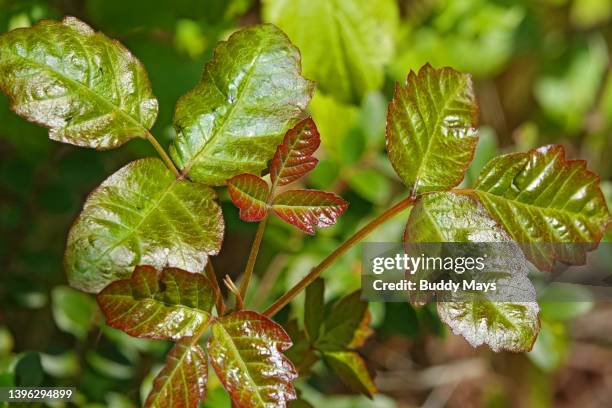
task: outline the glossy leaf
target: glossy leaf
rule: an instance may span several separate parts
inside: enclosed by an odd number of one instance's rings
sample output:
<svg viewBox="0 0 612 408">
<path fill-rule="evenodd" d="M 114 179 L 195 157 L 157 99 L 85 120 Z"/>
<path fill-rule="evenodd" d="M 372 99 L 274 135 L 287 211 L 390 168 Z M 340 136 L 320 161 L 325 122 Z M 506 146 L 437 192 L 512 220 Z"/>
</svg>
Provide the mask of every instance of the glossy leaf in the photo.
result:
<svg viewBox="0 0 612 408">
<path fill-rule="evenodd" d="M 566 160 L 563 147 L 559 145 L 551 145 L 532 150 L 526 153 L 516 153 L 500 156 L 490 161 L 483 169 L 475 187 L 480 200 L 493 216 L 507 231 L 514 240 L 522 244 L 528 258 L 539 268 L 550 269 L 556 259 L 569 263 L 580 264 L 585 263 L 585 251 L 595 249 L 611 219 L 599 183 L 599 177 L 586 169 L 586 162 L 577 160 Z"/>
<path fill-rule="evenodd" d="M 410 190 L 416 193 L 449 189 L 460 183 L 472 159 L 478 138 L 476 129 L 478 108 L 475 99 L 471 77 L 449 68 L 434 69 L 429 65 L 425 65 L 416 73 L 411 71 L 408 75 L 405 85 L 396 85 L 393 99 L 388 108 L 387 125 L 387 149 L 389 158 L 396 172 Z"/>
<path fill-rule="evenodd" d="M 208 350 L 212 365 L 226 390 L 230 393 L 234 406 L 242 408 L 251 407 L 286 407 L 288 402 L 296 398 L 295 390 L 292 383 L 297 376 L 297 372 L 290 361 L 282 353 L 292 345 L 291 340 L 282 327 L 263 315 L 252 311 L 239 311 L 216 320 L 212 326 L 212 336 L 208 344 Z"/>
<path fill-rule="evenodd" d="M 153 382 L 153 387 L 144 404 L 144 408 L 164 408 L 168 407 L 179 408 L 197 408 L 205 395 L 208 372 L 207 356 L 200 346 L 194 343 L 190 337 L 177 342 L 167 356 L 166 363 Z"/>
<path fill-rule="evenodd" d="M 362 393 L 370 397 L 378 391 L 367 369 L 365 362 L 359 354 L 353 351 L 328 351 L 323 353 L 324 359 L 330 366 L 343 383 L 356 392 Z"/>
<path fill-rule="evenodd" d="M 357 101 L 368 91 L 378 89 L 382 86 L 384 77 L 384 66 L 392 58 L 394 47 L 394 38 L 398 16 L 397 4 L 392 0 L 384 0 L 373 2 L 366 0 L 301 0 L 297 1 L 277 0 L 264 0 L 263 16 L 266 21 L 274 23 L 284 30 L 300 49 L 304 60 L 304 71 L 307 77 L 314 79 L 321 90 L 332 95 L 337 99 L 348 102 Z"/>
<path fill-rule="evenodd" d="M 272 209 L 279 217 L 307 233 L 314 235 L 315 227 L 326 227 L 335 224 L 337 220 L 344 212 L 348 206 L 348 203 L 338 196 L 334 194 L 315 190 L 290 190 L 277 195 L 274 199 L 272 205 Z"/>
<path fill-rule="evenodd" d="M 526 260 L 519 246 L 513 242 L 510 236 L 493 220 L 485 209 L 473 195 L 461 195 L 449 192 L 428 194 L 420 198 L 411 212 L 406 231 L 407 240 L 411 243 L 454 242 L 497 242 L 504 243 L 504 251 L 494 254 L 488 254 L 486 265 L 487 269 L 480 274 L 478 282 L 493 275 L 498 289 L 491 294 L 483 291 L 475 292 L 462 291 L 458 294 L 437 303 L 438 312 L 442 321 L 449 325 L 455 334 L 461 335 L 474 347 L 487 343 L 493 351 L 530 351 L 539 331 L 539 308 L 536 301 L 535 291 L 527 275 L 529 271 Z"/>
<path fill-rule="evenodd" d="M 188 272 L 174 268 L 163 269 L 160 276 L 153 266 L 138 266 L 130 279 L 115 281 L 98 294 L 97 299 L 109 325 L 136 337 L 175 340 L 195 335 L 208 323 L 215 300 L 215 293 L 209 280 L 202 274 Z"/>
<path fill-rule="evenodd" d="M 143 159 L 128 164 L 103 182 L 88 198 L 80 215 L 69 232 L 65 260 L 65 267 L 71 286 L 89 292 L 98 292 L 112 281 L 130 276 L 135 265 L 148 264 L 158 268 L 169 266 L 196 272 L 203 270 L 209 255 L 218 253 L 222 241 L 224 226 L 220 208 L 215 200 L 215 192 L 207 186 L 183 180 L 177 180 L 159 159 Z"/>
<path fill-rule="evenodd" d="M 191 179 L 211 185 L 224 185 L 227 179 L 242 173 L 258 173 L 265 168 L 286 131 L 294 124 L 309 102 L 313 89 L 313 83 L 302 77 L 299 52 L 282 32 L 272 25 L 260 25 L 247 28 L 235 33 L 226 41 L 219 44 L 215 50 L 213 58 L 205 67 L 202 79 L 193 89 L 179 100 L 176 108 L 174 121 L 177 137 L 170 149 L 172 158 Z"/>
<path fill-rule="evenodd" d="M 143 66 L 125 47 L 101 33 L 97 33 L 86 24 L 72 17 L 67 17 L 61 22 L 44 20 L 30 28 L 18 29 L 0 36 L 0 89 L 10 97 L 13 111 L 26 119 L 49 128 L 49 137 L 54 140 L 81 146 L 103 149 L 114 148 L 135 137 L 144 137 L 155 122 L 158 106 Z"/>
<path fill-rule="evenodd" d="M 369 328 L 370 316 L 368 310 L 368 303 L 360 299 L 360 291 L 356 291 L 340 300 L 333 308 L 325 320 L 324 324 L 323 333 L 316 345 L 318 349 L 326 351 L 335 351 L 360 347 L 373 331 Z"/>
<path fill-rule="evenodd" d="M 320 142 L 320 137 L 318 131 L 314 122 L 310 117 L 299 122 L 291 129 L 286 134 L 282 143 L 278 146 L 269 168 L 271 180 L 273 185 L 285 185 L 300 178 L 314 168 L 319 161 L 311 155 L 318 149 Z"/>
<path fill-rule="evenodd" d="M 318 339 L 320 330 L 324 317 L 325 312 L 324 291 L 325 285 L 323 279 L 318 278 L 307 287 L 305 293 L 304 316 L 304 323 L 307 335 L 310 341 L 314 342 Z"/>
<path fill-rule="evenodd" d="M 228 180 L 228 192 L 235 206 L 239 208 L 239 215 L 242 220 L 249 222 L 259 221 L 264 218 L 268 211 L 268 206 L 267 202 L 269 193 L 269 188 L 267 183 L 260 177 L 252 174 L 246 173 L 235 176 Z"/>
</svg>

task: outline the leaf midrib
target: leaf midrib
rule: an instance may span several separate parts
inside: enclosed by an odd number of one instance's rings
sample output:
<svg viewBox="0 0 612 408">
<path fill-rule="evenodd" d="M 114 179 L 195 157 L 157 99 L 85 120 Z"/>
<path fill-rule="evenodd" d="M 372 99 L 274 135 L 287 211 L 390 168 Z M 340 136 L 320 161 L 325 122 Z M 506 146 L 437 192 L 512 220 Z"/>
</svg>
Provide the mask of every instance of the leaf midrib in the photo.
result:
<svg viewBox="0 0 612 408">
<path fill-rule="evenodd" d="M 205 143 L 191 158 L 184 167 L 182 174 L 187 175 L 200 156 L 205 155 L 208 149 L 216 144 L 216 139 L 222 135 L 222 132 L 230 121 L 237 107 L 243 99 L 243 95 L 246 89 L 248 89 L 252 77 L 253 71 L 262 53 L 262 41 L 260 41 L 257 47 L 257 51 L 242 82 L 243 86 L 239 88 L 236 98 L 236 102 L 233 104 L 230 103 L 230 109 L 220 126 L 214 132 L 211 137 L 207 138 Z M 213 80 L 214 85 L 219 89 L 214 79 Z M 213 73 L 211 71 L 209 74 L 212 79 Z M 224 92 L 221 93 L 225 96 Z"/>
<path fill-rule="evenodd" d="M 556 213 L 563 214 L 571 218 L 579 218 L 580 220 L 588 222 L 589 224 L 592 222 L 589 217 L 580 213 L 567 211 L 567 210 L 550 207 L 543 207 L 532 204 L 514 200 L 509 198 L 486 191 L 482 190 L 475 189 L 476 193 L 479 194 L 485 195 L 494 199 L 498 199 L 519 206 L 527 207 L 539 212 L 543 212 L 550 211 Z"/>
<path fill-rule="evenodd" d="M 415 191 L 418 190 L 418 184 L 421 177 L 422 168 L 426 167 L 429 161 L 429 155 L 434 139 L 440 138 L 439 132 L 435 132 L 439 126 L 450 101 L 455 98 L 464 81 L 460 78 L 452 91 L 449 91 L 449 97 L 444 100 L 444 103 L 437 116 L 434 125 L 431 130 L 431 135 L 428 135 L 428 143 L 423 154 L 423 157 L 418 167 L 415 177 L 415 184 L 413 188 Z M 421 99 L 418 92 L 415 90 L 417 101 L 417 108 L 420 109 Z M 427 88 L 430 88 L 429 76 L 426 84 Z M 426 92 L 431 93 L 431 89 Z"/>
<path fill-rule="evenodd" d="M 257 397 L 257 399 L 261 402 L 262 406 L 266 406 L 266 403 L 261 396 L 259 392 L 259 387 L 253 378 L 250 371 L 248 367 L 244 361 L 238 349 L 233 341 L 233 338 L 225 328 L 222 323 L 216 321 L 216 323 L 222 332 L 226 340 L 225 342 L 231 350 L 235 357 L 235 359 L 242 369 L 247 375 L 251 384 L 254 389 L 254 393 Z"/>
<path fill-rule="evenodd" d="M 91 94 L 93 98 L 110 109 L 111 111 L 118 112 L 130 122 L 143 130 L 145 134 L 149 132 L 148 128 L 143 125 L 140 121 L 129 113 L 125 111 L 118 106 L 114 104 L 114 102 L 99 94 L 84 84 L 69 77 L 63 73 L 55 70 L 48 66 L 36 60 L 11 52 L 9 53 L 17 58 L 24 60 L 45 70 L 65 81 L 70 85 L 73 85 L 74 87 L 86 90 L 86 93 Z M 114 80 L 113 82 L 117 81 L 115 76 Z"/>
</svg>

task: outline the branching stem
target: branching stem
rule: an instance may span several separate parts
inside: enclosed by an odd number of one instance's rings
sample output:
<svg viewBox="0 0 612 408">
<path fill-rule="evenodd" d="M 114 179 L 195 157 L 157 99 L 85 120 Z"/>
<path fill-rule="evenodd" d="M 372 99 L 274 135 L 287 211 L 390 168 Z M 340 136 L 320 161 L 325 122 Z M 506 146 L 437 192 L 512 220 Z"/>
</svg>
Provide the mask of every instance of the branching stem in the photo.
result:
<svg viewBox="0 0 612 408">
<path fill-rule="evenodd" d="M 264 233 L 268 218 L 267 214 L 260 222 L 257 229 L 255 236 L 243 275 L 242 281 L 240 287 L 240 295 L 242 299 L 246 299 L 246 295 L 248 288 L 250 279 L 254 268 L 261 243 Z"/>
<path fill-rule="evenodd" d="M 212 265 L 212 261 L 209 259 L 205 267 L 206 276 L 210 281 L 213 286 L 213 289 L 215 293 L 216 301 L 216 305 L 217 313 L 219 317 L 223 316 L 225 309 L 221 290 L 218 281 L 216 274 Z"/>
<path fill-rule="evenodd" d="M 299 282 L 264 311 L 264 314 L 270 317 L 274 315 L 294 298 L 311 283 L 338 258 L 354 245 L 360 241 L 379 226 L 403 210 L 409 207 L 414 203 L 416 198 L 411 196 L 401 201 L 384 212 L 370 222 L 358 231 L 329 255 L 307 275 Z"/>
</svg>

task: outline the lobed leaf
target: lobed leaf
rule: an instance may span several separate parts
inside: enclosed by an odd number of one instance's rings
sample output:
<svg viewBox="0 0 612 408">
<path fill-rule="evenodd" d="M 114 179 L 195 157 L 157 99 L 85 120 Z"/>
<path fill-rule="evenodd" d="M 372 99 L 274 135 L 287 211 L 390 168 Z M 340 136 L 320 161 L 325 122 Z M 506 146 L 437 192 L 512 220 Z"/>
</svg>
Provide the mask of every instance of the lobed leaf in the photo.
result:
<svg viewBox="0 0 612 408">
<path fill-rule="evenodd" d="M 318 339 L 321 326 L 324 319 L 325 310 L 324 293 L 325 284 L 323 279 L 318 278 L 307 287 L 305 293 L 304 316 L 304 326 L 309 340 L 313 343 Z"/>
<path fill-rule="evenodd" d="M 297 376 L 297 372 L 290 361 L 283 354 L 293 343 L 282 327 L 263 315 L 252 311 L 239 311 L 215 320 L 212 326 L 212 335 L 208 344 L 208 350 L 211 361 L 217 375 L 225 388 L 230 394 L 234 405 L 241 408 L 252 407 L 286 407 L 288 402 L 296 398 L 295 390 L 292 383 Z"/>
<path fill-rule="evenodd" d="M 316 344 L 317 348 L 324 351 L 333 351 L 344 350 L 350 348 L 356 348 L 362 346 L 365 340 L 371 335 L 372 331 L 369 327 L 370 317 L 368 309 L 368 303 L 360 299 L 360 291 L 356 291 L 340 300 L 333 308 L 325 319 L 323 332 Z"/>
<path fill-rule="evenodd" d="M 264 0 L 262 13 L 264 20 L 274 23 L 284 30 L 300 49 L 304 59 L 304 70 L 306 75 L 313 78 L 321 90 L 342 101 L 349 102 L 359 101 L 368 91 L 379 89 L 383 85 L 385 64 L 392 58 L 394 47 L 394 37 L 399 13 L 395 2 L 390 0 L 380 0 L 376 2 L 365 0 L 301 0 L 297 1 L 277 0 Z"/>
<path fill-rule="evenodd" d="M 394 96 L 388 108 L 386 133 L 388 156 L 395 170 L 406 186 L 414 193 L 419 193 L 449 189 L 460 183 L 472 159 L 478 138 L 477 131 L 477 117 L 478 109 L 474 94 L 471 78 L 468 74 L 462 74 L 448 67 L 436 69 L 427 64 L 421 68 L 417 74 L 412 71 L 408 74 L 405 86 L 396 85 Z"/>
<path fill-rule="evenodd" d="M 144 404 L 144 408 L 164 408 L 168 407 L 179 408 L 197 408 L 205 396 L 208 373 L 207 356 L 200 346 L 194 343 L 190 337 L 177 342 L 167 356 L 166 363 L 154 380 L 153 387 Z"/>
<path fill-rule="evenodd" d="M 201 184 L 176 179 L 160 160 L 149 158 L 130 163 L 105 180 L 88 198 L 81 213 L 69 232 L 64 263 L 70 284 L 75 288 L 89 292 L 98 292 L 112 281 L 130 276 L 135 265 L 146 264 L 159 268 L 167 266 L 193 271 L 202 271 L 208 259 L 208 255 L 217 254 L 222 243 L 224 226 L 220 208 L 216 201 L 216 194 L 212 189 Z"/>
<path fill-rule="evenodd" d="M 365 363 L 361 356 L 357 353 L 353 351 L 326 351 L 323 354 L 325 360 L 340 379 L 345 384 L 353 391 L 364 394 L 370 398 L 378 391 L 369 373 Z"/>
<path fill-rule="evenodd" d="M 74 17 L 67 17 L 60 22 L 45 19 L 32 27 L 17 29 L 0 36 L 0 89 L 10 97 L 12 109 L 27 120 L 49 128 L 49 137 L 54 140 L 81 146 L 103 149 L 115 148 L 135 137 L 145 137 L 155 121 L 158 111 L 158 103 L 154 96 L 145 70 L 140 62 L 121 44 L 94 30 Z"/>
<path fill-rule="evenodd" d="M 131 278 L 113 282 L 98 294 L 97 299 L 108 325 L 124 331 L 132 336 L 144 338 L 175 340 L 196 335 L 209 322 L 212 309 L 216 299 L 215 293 L 209 280 L 203 275 L 174 268 L 164 268 L 159 276 L 157 270 L 151 266 L 137 266 Z"/>
<path fill-rule="evenodd" d="M 494 242 L 505 243 L 503 249 L 494 254 L 487 254 L 486 270 L 481 273 L 479 281 L 493 278 L 497 283 L 497 290 L 492 293 L 479 292 L 471 293 L 466 291 L 437 302 L 438 312 L 442 321 L 449 325 L 455 334 L 461 335 L 474 347 L 487 343 L 493 351 L 529 351 L 532 347 L 539 331 L 539 309 L 534 288 L 528 278 L 528 270 L 527 261 L 520 248 L 504 230 L 490 216 L 486 210 L 474 196 L 447 192 L 424 195 L 420 198 L 411 212 L 406 229 L 406 238 L 410 243 L 457 242 Z"/>
<path fill-rule="evenodd" d="M 212 60 L 206 64 L 202 80 L 177 102 L 174 121 L 177 137 L 170 149 L 171 156 L 180 168 L 194 180 L 211 185 L 224 185 L 227 179 L 242 173 L 258 173 L 265 168 L 286 131 L 294 124 L 308 104 L 314 88 L 313 83 L 302 77 L 299 52 L 290 42 L 283 32 L 271 25 L 260 25 L 247 28 L 235 33 L 226 41 L 219 44 L 215 50 Z"/>
<path fill-rule="evenodd" d="M 228 187 L 228 192 L 235 206 L 239 208 L 239 216 L 243 221 L 252 222 L 259 221 L 265 217 L 268 211 L 268 206 L 267 202 L 269 194 L 269 187 L 265 180 L 253 174 L 245 173 L 233 177 L 227 181 Z"/>
<path fill-rule="evenodd" d="M 315 231 L 314 227 L 326 227 L 335 224 L 337 220 L 344 212 L 348 206 L 348 203 L 338 196 L 334 194 L 315 190 L 290 190 L 277 195 L 274 199 L 272 205 L 272 210 L 282 219 L 309 234 L 313 235 Z"/>
<path fill-rule="evenodd" d="M 483 169 L 475 187 L 479 199 L 496 220 L 502 225 L 514 240 L 520 243 L 529 259 L 540 269 L 551 269 L 555 260 L 576 264 L 585 263 L 586 252 L 596 248 L 604 233 L 610 218 L 604 197 L 601 191 L 598 176 L 586 169 L 586 162 L 577 160 L 566 160 L 564 148 L 559 145 L 549 145 L 523 153 L 516 153 L 499 156 L 490 161 Z"/>
<path fill-rule="evenodd" d="M 309 117 L 299 122 L 291 129 L 286 134 L 282 142 L 277 148 L 269 167 L 271 179 L 273 186 L 280 185 L 286 185 L 300 178 L 317 166 L 318 160 L 313 155 L 320 145 L 320 138 L 319 133 L 313 120 Z"/>
</svg>

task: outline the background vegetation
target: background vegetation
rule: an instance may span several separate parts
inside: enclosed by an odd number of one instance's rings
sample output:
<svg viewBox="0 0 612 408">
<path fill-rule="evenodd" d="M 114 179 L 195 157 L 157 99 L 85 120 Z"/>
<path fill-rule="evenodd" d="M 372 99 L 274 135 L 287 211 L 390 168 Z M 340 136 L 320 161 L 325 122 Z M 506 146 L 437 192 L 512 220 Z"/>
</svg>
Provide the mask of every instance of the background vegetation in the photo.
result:
<svg viewBox="0 0 612 408">
<path fill-rule="evenodd" d="M 426 62 L 436 66 L 448 65 L 473 74 L 480 106 L 481 140 L 465 183 L 469 185 L 485 162 L 500 152 L 520 151 L 548 143 L 563 143 L 572 158 L 583 158 L 602 176 L 604 192 L 612 198 L 612 73 L 609 56 L 612 45 L 612 3 L 608 0 L 531 0 L 517 1 L 465 0 L 402 0 L 378 2 L 375 10 L 363 10 L 365 15 L 375 13 L 379 23 L 365 27 L 371 47 L 347 56 L 350 65 L 365 64 L 364 75 L 337 75 L 337 56 L 329 51 L 329 25 L 319 21 L 314 40 L 296 41 L 302 51 L 305 75 L 318 81 L 319 88 L 310 108 L 324 139 L 318 168 L 308 176 L 307 186 L 339 192 L 352 206 L 334 228 L 320 231 L 314 240 L 277 220 L 269 221 L 255 277 L 267 276 L 253 285 L 247 302 L 254 307 L 266 306 L 377 211 L 405 194 L 384 154 L 385 111 L 395 83 Z M 100 153 L 50 141 L 44 129 L 31 125 L 10 112 L 6 97 L 0 98 L 0 384 L 77 386 L 79 407 L 137 407 L 164 358 L 169 345 L 134 339 L 105 325 L 93 298 L 68 287 L 62 268 L 64 238 L 86 195 L 109 174 L 135 158 L 156 155 L 145 141 L 132 141 L 121 149 Z M 381 392 L 373 401 L 349 393 L 323 365 L 315 366 L 315 376 L 299 385 L 303 397 L 315 406 L 337 407 L 452 406 L 603 406 L 612 399 L 612 306 L 602 302 L 569 302 L 542 304 L 542 332 L 531 354 L 494 354 L 485 348 L 475 350 L 440 324 L 434 308 L 415 309 L 403 303 L 370 304 L 376 334 L 363 349 L 369 364 L 378 371 L 377 383 Z M 300 38 L 300 28 L 310 24 L 251 0 L 60 0 L 54 1 L 0 0 L 0 32 L 33 24 L 40 19 L 74 15 L 123 43 L 146 65 L 161 111 L 153 132 L 166 146 L 174 136 L 171 123 L 174 102 L 197 82 L 215 44 L 237 28 L 266 20 L 276 21 L 293 38 Z M 221 195 L 227 230 L 223 252 L 213 260 L 216 270 L 236 277 L 243 269 L 255 228 L 242 222 L 224 190 Z M 359 251 L 357 247 L 326 272 L 327 297 L 332 300 L 359 287 Z M 368 241 L 398 241 L 405 222 L 405 213 L 370 236 Z M 229 399 L 213 377 L 205 406 L 230 407 Z M 299 298 L 278 319 L 285 319 L 301 310 L 304 298 Z M 612 256 L 604 245 L 597 255 L 612 265 Z"/>
</svg>

